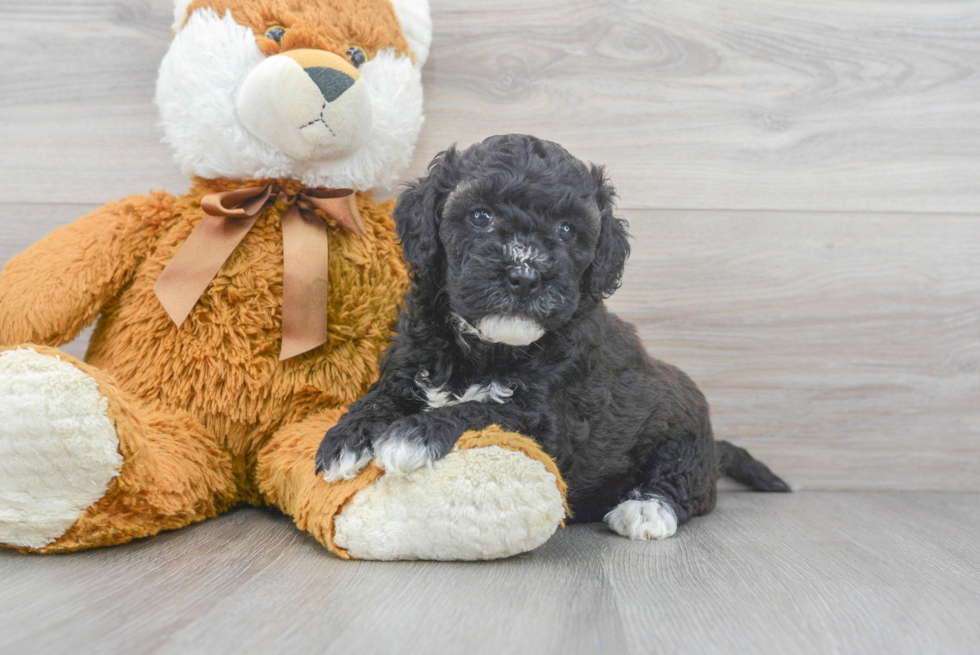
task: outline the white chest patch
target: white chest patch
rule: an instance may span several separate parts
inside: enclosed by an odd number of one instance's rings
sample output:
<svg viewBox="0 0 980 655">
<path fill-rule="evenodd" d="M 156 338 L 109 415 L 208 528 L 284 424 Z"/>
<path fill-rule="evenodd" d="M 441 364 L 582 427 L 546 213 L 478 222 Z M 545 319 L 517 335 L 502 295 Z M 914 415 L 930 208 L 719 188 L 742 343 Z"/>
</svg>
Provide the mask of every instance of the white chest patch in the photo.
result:
<svg viewBox="0 0 980 655">
<path fill-rule="evenodd" d="M 484 385 L 472 384 L 461 394 L 455 394 L 449 391 L 445 390 L 443 386 L 433 387 L 429 381 L 428 371 L 422 371 L 416 378 L 416 383 L 425 396 L 427 406 L 425 410 L 443 407 L 448 407 L 468 402 L 491 402 L 502 404 L 512 397 L 514 390 L 495 381 Z"/>
</svg>

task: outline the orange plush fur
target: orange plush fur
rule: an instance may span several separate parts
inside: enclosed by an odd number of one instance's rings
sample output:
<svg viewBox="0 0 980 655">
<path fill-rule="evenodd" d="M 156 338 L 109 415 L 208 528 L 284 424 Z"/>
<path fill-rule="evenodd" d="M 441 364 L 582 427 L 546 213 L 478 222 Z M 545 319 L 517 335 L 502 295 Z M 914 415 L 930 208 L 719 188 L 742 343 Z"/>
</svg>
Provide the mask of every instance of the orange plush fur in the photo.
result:
<svg viewBox="0 0 980 655">
<path fill-rule="evenodd" d="M 188 6 L 188 14 L 199 8 L 208 7 L 222 15 L 227 11 L 231 11 L 237 23 L 252 28 L 262 53 L 268 56 L 284 51 L 306 48 L 323 50 L 344 56 L 349 45 L 360 46 L 370 58 L 380 49 L 393 48 L 398 55 L 409 55 L 409 49 L 391 5 L 387 1 L 375 0 L 353 4 L 348 0 L 319 0 L 315 2 L 299 0 L 196 0 Z M 267 27 L 277 25 L 288 28 L 280 44 L 264 36 Z"/>
<path fill-rule="evenodd" d="M 333 520 L 346 501 L 384 473 L 370 466 L 353 480 L 329 484 L 314 475 L 314 453 L 327 428 L 377 379 L 379 362 L 407 284 L 407 274 L 395 238 L 391 202 L 373 202 L 369 193 L 358 193 L 358 204 L 368 231 L 363 238 L 339 229 L 329 221 L 329 340 L 324 346 L 280 363 L 283 250 L 279 220 L 287 208 L 284 199 L 269 205 L 219 272 L 182 326 L 175 326 L 151 290 L 158 276 L 204 215 L 199 203 L 204 194 L 267 183 L 271 180 L 197 180 L 188 194 L 178 197 L 159 192 L 122 199 L 54 232 L 8 263 L 0 276 L 0 343 L 7 349 L 30 344 L 40 353 L 60 357 L 95 378 L 116 429 L 124 465 L 100 501 L 89 507 L 66 533 L 37 552 L 52 553 L 120 543 L 212 517 L 240 503 L 275 504 L 335 553 L 346 556 L 333 542 Z M 265 54 L 278 52 L 280 45 L 262 36 L 269 23 L 290 26 L 281 48 L 312 47 L 343 54 L 350 44 L 338 36 L 355 29 L 361 47 L 370 54 L 385 46 L 408 52 L 396 19 L 386 0 L 360 3 L 289 0 L 199 0 L 191 5 L 231 11 L 237 22 L 252 27 Z M 492 428 L 463 437 L 460 448 L 500 445 L 542 462 L 562 482 L 554 463 L 529 439 Z M 84 364 L 56 350 L 95 319 L 99 319 Z M 296 181 L 274 180 L 290 194 L 302 188 Z M 349 31 L 335 29 L 339 20 L 347 22 Z"/>
</svg>

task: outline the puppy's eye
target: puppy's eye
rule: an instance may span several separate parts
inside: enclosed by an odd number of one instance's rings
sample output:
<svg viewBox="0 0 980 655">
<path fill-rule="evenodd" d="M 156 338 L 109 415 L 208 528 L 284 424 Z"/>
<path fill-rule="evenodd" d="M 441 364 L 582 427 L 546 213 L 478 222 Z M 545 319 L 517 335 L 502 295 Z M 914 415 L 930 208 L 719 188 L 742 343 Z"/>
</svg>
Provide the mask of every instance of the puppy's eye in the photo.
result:
<svg viewBox="0 0 980 655">
<path fill-rule="evenodd" d="M 479 210 L 474 212 L 470 216 L 470 221 L 473 226 L 480 228 L 488 227 L 493 222 L 493 217 L 486 211 Z"/>
<path fill-rule="evenodd" d="M 357 46 L 352 46 L 348 49 L 347 54 L 355 68 L 358 68 L 367 61 L 367 57 L 363 49 Z"/>
<path fill-rule="evenodd" d="M 264 36 L 276 42 L 281 44 L 282 39 L 286 31 L 284 27 L 277 25 L 275 25 L 270 27 L 265 31 Z"/>
<path fill-rule="evenodd" d="M 563 223 L 558 226 L 557 230 L 557 234 L 560 241 L 567 242 L 571 240 L 574 236 L 574 230 L 569 223 Z"/>
</svg>

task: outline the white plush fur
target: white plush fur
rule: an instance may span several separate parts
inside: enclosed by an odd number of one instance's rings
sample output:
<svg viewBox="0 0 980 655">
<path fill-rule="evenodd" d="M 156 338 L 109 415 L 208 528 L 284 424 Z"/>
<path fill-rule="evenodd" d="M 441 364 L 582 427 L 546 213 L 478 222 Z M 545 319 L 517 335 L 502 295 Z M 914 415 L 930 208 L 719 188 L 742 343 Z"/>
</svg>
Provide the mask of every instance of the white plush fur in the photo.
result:
<svg viewBox="0 0 980 655">
<path fill-rule="evenodd" d="M 87 508 L 103 497 L 111 481 L 120 471 L 123 459 L 118 450 L 118 440 L 113 423 L 107 416 L 108 400 L 101 395 L 95 380 L 67 362 L 24 348 L 0 353 L 0 543 L 19 547 L 40 548 L 53 542 L 70 528 Z"/>
<path fill-rule="evenodd" d="M 355 558 L 379 560 L 425 559 L 430 560 L 484 560 L 502 558 L 532 550 L 547 541 L 564 517 L 563 501 L 554 477 L 541 463 L 522 454 L 494 446 L 451 453 L 428 468 L 422 468 L 403 476 L 386 475 L 357 494 L 335 519 L 335 541 Z"/>
<path fill-rule="evenodd" d="M 184 28 L 178 32 L 159 70 L 156 98 L 166 135 L 164 140 L 175 150 L 175 159 L 186 174 L 210 178 L 294 178 L 309 186 L 365 190 L 392 185 L 409 162 L 423 121 L 421 73 L 410 57 L 397 57 L 392 50 L 382 51 L 359 68 L 370 101 L 372 125 L 363 145 L 348 157 L 333 160 L 305 159 L 290 156 L 251 133 L 241 121 L 237 109 L 238 98 L 248 74 L 265 60 L 250 29 L 236 23 L 229 12 L 222 17 L 207 7 L 194 11 Z"/>
<path fill-rule="evenodd" d="M 408 435 L 393 434 L 376 444 L 374 450 L 376 465 L 383 469 L 389 474 L 397 476 L 403 476 L 422 467 L 431 466 L 434 458 L 433 453 L 422 443 Z"/>
<path fill-rule="evenodd" d="M 328 482 L 334 482 L 342 479 L 347 480 L 353 479 L 371 460 L 372 456 L 370 452 L 366 450 L 360 454 L 350 451 L 344 450 L 341 454 L 322 474 L 323 479 Z"/>
<path fill-rule="evenodd" d="M 428 0 L 390 0 L 402 29 L 403 34 L 415 57 L 418 68 L 424 66 L 429 54 L 433 31 Z"/>
<path fill-rule="evenodd" d="M 485 385 L 472 384 L 460 395 L 447 391 L 442 386 L 434 388 L 429 380 L 428 371 L 422 371 L 416 378 L 415 382 L 426 399 L 426 406 L 423 411 L 443 407 L 448 407 L 467 402 L 491 402 L 502 404 L 512 397 L 514 392 L 511 388 L 505 386 L 495 381 Z"/>
<path fill-rule="evenodd" d="M 623 536 L 636 540 L 663 539 L 673 536 L 677 529 L 677 519 L 674 510 L 662 497 L 652 495 L 625 500 L 607 514 L 604 519 L 610 529 Z"/>
<path fill-rule="evenodd" d="M 193 0 L 175 0 L 174 7 L 174 21 L 171 29 L 174 34 L 180 31 L 187 17 L 187 11 L 189 6 Z"/>
<path fill-rule="evenodd" d="M 484 341 L 516 346 L 523 346 L 528 345 L 536 341 L 544 335 L 545 331 L 539 323 L 527 318 L 516 316 L 495 315 L 480 319 L 475 327 L 460 317 L 456 316 L 458 329 L 475 335 Z"/>
</svg>

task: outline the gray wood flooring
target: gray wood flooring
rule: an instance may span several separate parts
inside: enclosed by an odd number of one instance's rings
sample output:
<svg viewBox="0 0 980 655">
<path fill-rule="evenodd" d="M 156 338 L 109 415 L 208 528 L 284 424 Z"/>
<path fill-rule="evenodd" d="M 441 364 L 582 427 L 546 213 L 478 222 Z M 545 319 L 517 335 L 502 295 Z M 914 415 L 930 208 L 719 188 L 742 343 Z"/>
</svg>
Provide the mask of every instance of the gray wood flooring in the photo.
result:
<svg viewBox="0 0 980 655">
<path fill-rule="evenodd" d="M 593 525 L 570 528 L 530 555 L 500 562 L 467 564 L 340 562 L 270 511 L 245 509 L 185 530 L 112 549 L 44 559 L 0 551 L 0 653 L 545 653 L 977 653 L 980 646 L 980 265 L 980 4 L 978 0 L 843 1 L 432 0 L 436 39 L 424 74 L 427 120 L 408 178 L 444 147 L 507 131 L 529 132 L 561 142 L 577 155 L 607 165 L 636 238 L 623 287 L 609 304 L 636 326 L 652 353 L 689 371 L 712 403 L 716 433 L 750 448 L 803 492 L 784 497 L 725 492 L 716 511 L 663 543 L 631 543 Z M 169 43 L 171 0 L 0 0 L 0 264 L 48 232 L 108 201 L 154 188 L 180 193 L 188 187 L 163 144 L 152 99 L 157 66 Z M 66 349 L 83 354 L 85 334 Z"/>
<path fill-rule="evenodd" d="M 729 492 L 721 495 L 717 511 L 682 528 L 676 537 L 662 542 L 631 542 L 595 525 L 570 527 L 529 555 L 496 562 L 450 564 L 341 562 L 280 516 L 248 508 L 193 527 L 115 548 L 63 556 L 27 557 L 0 552 L 0 652 L 7 653 L 450 653 L 638 653 L 946 653 L 975 653 L 980 639 L 980 494 L 803 492 L 792 496 Z"/>
</svg>

